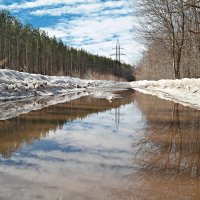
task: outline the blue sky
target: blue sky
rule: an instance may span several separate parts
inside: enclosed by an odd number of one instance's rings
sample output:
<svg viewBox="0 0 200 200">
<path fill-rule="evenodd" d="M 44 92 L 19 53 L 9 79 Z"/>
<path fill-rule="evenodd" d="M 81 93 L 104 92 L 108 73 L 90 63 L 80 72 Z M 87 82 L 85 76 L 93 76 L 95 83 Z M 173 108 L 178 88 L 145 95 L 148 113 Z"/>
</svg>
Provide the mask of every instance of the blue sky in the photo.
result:
<svg viewBox="0 0 200 200">
<path fill-rule="evenodd" d="M 112 50 L 116 43 L 117 39 L 119 39 L 126 55 L 122 59 L 126 62 L 132 64 L 136 62 L 140 56 L 144 48 L 142 44 L 134 39 L 134 32 L 138 26 L 137 19 L 134 15 L 134 0 L 61 0 L 0 0 L 0 9 L 8 9 L 15 16 L 19 17 L 23 23 L 29 23 L 46 31 L 51 36 L 55 36 L 58 38 L 63 40 L 67 45 L 79 48 L 83 48 L 92 53 L 108 56 L 113 53 Z"/>
</svg>

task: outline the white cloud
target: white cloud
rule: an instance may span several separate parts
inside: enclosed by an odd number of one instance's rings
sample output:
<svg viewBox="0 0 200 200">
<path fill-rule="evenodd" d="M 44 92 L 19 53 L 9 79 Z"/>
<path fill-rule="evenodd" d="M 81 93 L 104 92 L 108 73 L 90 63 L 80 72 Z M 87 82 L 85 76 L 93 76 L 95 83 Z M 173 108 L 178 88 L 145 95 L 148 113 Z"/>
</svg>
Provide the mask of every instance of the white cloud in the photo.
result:
<svg viewBox="0 0 200 200">
<path fill-rule="evenodd" d="M 53 8 L 45 9 L 47 8 L 38 9 L 34 11 L 31 12 L 31 14 L 36 15 L 42 15 L 59 16 L 65 14 L 85 14 L 90 15 L 88 14 L 94 13 L 103 15 L 108 14 L 127 14 L 127 10 L 128 11 L 124 0 L 120 0 L 118 1 L 105 1 L 107 2 L 91 1 L 92 2 L 85 1 L 84 3 L 74 4 L 69 3 L 64 6 Z M 121 8 L 119 10 L 119 7 L 123 7 Z"/>
<path fill-rule="evenodd" d="M 82 14 L 97 11 L 100 7 L 100 5 L 98 4 L 81 4 L 79 5 L 68 5 L 57 8 L 43 9 L 39 9 L 31 12 L 32 15 L 36 15 L 40 16 L 42 15 L 59 16 L 65 14 L 77 14 L 81 13 Z"/>
<path fill-rule="evenodd" d="M 138 23 L 136 17 L 132 16 L 132 8 L 128 0 L 110 0 L 103 2 L 100 0 L 37 0 L 33 1 L 24 1 L 21 3 L 16 3 L 6 6 L 2 4 L 0 7 L 6 7 L 14 11 L 18 11 L 22 9 L 31 9 L 29 13 L 32 17 L 37 16 L 42 16 L 61 17 L 54 25 L 48 26 L 48 20 L 46 27 L 39 27 L 47 32 L 51 36 L 55 36 L 61 39 L 68 44 L 78 48 L 83 48 L 93 53 L 108 56 L 112 53 L 112 49 L 115 45 L 117 39 L 119 39 L 126 55 L 123 59 L 127 62 L 130 63 L 136 62 L 144 48 L 139 42 L 133 40 L 133 33 L 130 32 L 133 27 L 138 28 Z M 72 18 L 71 15 L 77 15 Z"/>
<path fill-rule="evenodd" d="M 51 35 L 55 35 L 60 38 L 67 43 L 71 44 L 74 46 L 83 48 L 93 53 L 108 56 L 112 53 L 112 49 L 115 45 L 117 38 L 119 39 L 121 44 L 124 49 L 124 53 L 127 55 L 122 58 L 125 62 L 132 63 L 137 61 L 141 53 L 144 49 L 143 45 L 138 42 L 133 40 L 133 36 L 131 30 L 133 25 L 137 26 L 137 21 L 136 17 L 130 16 L 118 16 L 117 18 L 113 17 L 106 17 L 97 15 L 97 16 L 89 18 L 88 17 L 84 18 L 76 18 L 70 21 L 66 21 L 63 18 L 55 27 L 42 28 L 46 31 Z M 114 37 L 115 34 L 118 37 Z"/>
<path fill-rule="evenodd" d="M 57 36 L 59 38 L 63 38 L 67 36 L 67 35 L 66 31 L 61 29 L 47 28 L 41 28 L 46 32 L 47 32 L 49 36 L 54 37 L 52 36 Z"/>
<path fill-rule="evenodd" d="M 90 3 L 96 1 L 94 0 L 36 0 L 34 1 L 24 1 L 20 3 L 13 3 L 9 5 L 0 5 L 0 8 L 12 10 L 16 10 L 25 9 L 41 7 L 51 6 L 63 4 L 69 5 L 73 5 L 79 3 Z"/>
<path fill-rule="evenodd" d="M 105 4 L 103 5 L 110 7 L 117 6 L 121 6 L 125 3 L 124 2 L 123 0 L 116 1 L 112 1 L 112 0 L 106 2 L 102 2 L 98 0 L 36 0 L 34 1 L 24 1 L 20 3 L 14 3 L 7 5 L 3 5 L 5 4 L 0 5 L 0 8 L 14 10 L 26 9 L 33 8 L 43 7 L 52 6 L 65 5 L 72 6 L 81 4 L 85 4 L 89 6 L 91 5 L 89 4 L 96 4 L 94 3 Z"/>
</svg>

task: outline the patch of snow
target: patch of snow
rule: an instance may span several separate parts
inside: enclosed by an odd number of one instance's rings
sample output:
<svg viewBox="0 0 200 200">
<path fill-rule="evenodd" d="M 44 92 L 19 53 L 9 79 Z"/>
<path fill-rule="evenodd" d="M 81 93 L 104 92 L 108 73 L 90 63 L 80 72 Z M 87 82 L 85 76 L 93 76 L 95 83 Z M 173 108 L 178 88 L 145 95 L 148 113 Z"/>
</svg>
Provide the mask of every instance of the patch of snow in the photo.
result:
<svg viewBox="0 0 200 200">
<path fill-rule="evenodd" d="M 130 85 L 132 88 L 140 92 L 147 94 L 155 95 L 163 99 L 172 100 L 175 102 L 183 104 L 183 105 L 192 107 L 200 110 L 200 79 L 195 79 L 183 78 L 185 79 L 169 80 L 149 81 L 143 80 L 145 81 L 141 81 L 131 82 Z"/>
<path fill-rule="evenodd" d="M 32 74 L 4 69 L 0 69 L 0 120 L 3 120 L 14 117 L 20 114 L 25 113 L 59 103 L 62 103 L 83 96 L 90 95 L 96 98 L 105 98 L 110 102 L 115 98 L 121 98 L 113 92 L 123 90 L 128 88 L 132 88 L 136 90 L 147 94 L 156 95 L 161 98 L 170 100 L 195 108 L 200 109 L 200 79 L 182 79 L 178 80 L 138 81 L 129 83 L 125 82 L 120 82 L 101 80 L 85 80 L 64 76 L 48 76 L 37 74 Z M 46 102 L 44 103 L 38 103 L 37 98 L 42 100 L 38 102 Z"/>
<path fill-rule="evenodd" d="M 0 101 L 10 100 L 14 100 L 27 98 L 39 96 L 46 96 L 62 94 L 68 93 L 71 90 L 83 90 L 86 88 L 116 87 L 120 87 L 124 85 L 113 81 L 89 80 L 84 80 L 76 78 L 69 77 L 63 76 L 48 76 L 37 74 L 32 74 L 10 70 L 4 69 L 0 69 Z"/>
<path fill-rule="evenodd" d="M 102 98 L 107 99 L 110 103 L 111 101 L 112 103 L 113 99 L 119 98 L 122 98 L 120 95 L 112 93 L 111 91 L 95 91 L 97 92 L 93 92 L 92 96 L 96 98 Z"/>
<path fill-rule="evenodd" d="M 85 80 L 64 76 L 48 76 L 37 74 L 32 74 L 10 70 L 4 69 L 0 69 L 0 120 L 3 120 L 15 117 L 21 114 L 25 113 L 59 103 L 64 103 L 64 102 L 79 98 L 83 96 L 91 95 L 97 98 L 105 98 L 110 101 L 115 98 L 119 98 L 118 96 L 113 94 L 113 92 L 118 90 L 122 90 L 130 86 L 126 83 L 121 83 L 112 81 L 98 80 Z"/>
</svg>

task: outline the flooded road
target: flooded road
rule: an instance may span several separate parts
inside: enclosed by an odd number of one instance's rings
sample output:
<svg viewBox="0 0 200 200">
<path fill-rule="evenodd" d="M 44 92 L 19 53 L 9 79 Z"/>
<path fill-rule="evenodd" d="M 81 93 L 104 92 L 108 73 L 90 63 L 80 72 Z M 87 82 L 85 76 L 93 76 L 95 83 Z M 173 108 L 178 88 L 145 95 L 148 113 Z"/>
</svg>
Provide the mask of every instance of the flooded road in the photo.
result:
<svg viewBox="0 0 200 200">
<path fill-rule="evenodd" d="M 37 199 L 80 200 L 135 199 L 141 200 L 152 199 L 181 200 L 200 199 L 200 111 L 151 96 L 128 90 L 117 93 L 122 97 L 109 102 L 105 99 L 99 99 L 88 96 L 75 100 L 28 113 L 6 121 L 0 121 L 0 199 L 18 200 Z"/>
</svg>

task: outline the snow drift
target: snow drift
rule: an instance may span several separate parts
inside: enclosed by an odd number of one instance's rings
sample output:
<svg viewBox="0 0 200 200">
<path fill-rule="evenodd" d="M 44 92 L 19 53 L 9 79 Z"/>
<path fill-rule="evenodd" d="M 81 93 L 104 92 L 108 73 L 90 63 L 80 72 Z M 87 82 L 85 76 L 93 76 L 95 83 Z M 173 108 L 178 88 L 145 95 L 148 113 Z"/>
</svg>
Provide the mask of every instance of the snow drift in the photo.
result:
<svg viewBox="0 0 200 200">
<path fill-rule="evenodd" d="M 83 80 L 76 78 L 69 77 L 63 76 L 48 76 L 37 74 L 32 74 L 10 70 L 2 69 L 4 70 L 0 70 L 0 101 L 11 100 L 16 100 L 33 97 L 40 96 L 48 96 L 55 95 L 64 94 L 68 93 L 72 91 L 78 91 L 90 88 L 115 87 L 119 87 L 128 86 L 127 84 L 117 83 L 113 81 L 89 80 Z"/>
<path fill-rule="evenodd" d="M 173 100 L 175 102 L 180 103 L 184 105 L 192 107 L 200 110 L 200 79 L 192 79 L 184 78 L 186 79 L 174 80 L 165 80 L 153 81 L 149 81 L 143 80 L 145 81 L 130 82 L 130 86 L 136 90 L 147 94 L 155 95 L 161 98 L 169 100 Z"/>
<path fill-rule="evenodd" d="M 20 72 L 12 70 L 5 70 L 0 70 L 0 120 L 10 119 L 17 116 L 21 114 L 27 113 L 33 110 L 37 110 L 46 107 L 60 103 L 62 103 L 85 96 L 89 95 L 93 96 L 97 98 L 105 98 L 110 101 L 115 98 L 120 98 L 115 94 L 113 94 L 113 91 L 121 90 L 125 89 L 129 87 L 128 83 L 118 83 L 113 81 L 91 80 L 83 80 L 76 78 L 61 76 L 63 77 L 50 76 L 46 76 L 38 74 L 32 74 Z"/>
<path fill-rule="evenodd" d="M 61 76 L 48 76 L 37 74 L 31 74 L 12 70 L 0 69 L 0 120 L 8 119 L 16 116 L 25 113 L 59 103 L 61 103 L 87 95 L 91 95 L 97 98 L 105 98 L 110 101 L 114 98 L 120 98 L 112 92 L 130 88 L 147 94 L 156 95 L 161 98 L 174 101 L 200 110 L 200 79 L 165 80 L 153 81 L 138 81 L 129 83 L 125 82 L 119 82 L 100 80 L 83 80 L 76 78 Z"/>
</svg>

